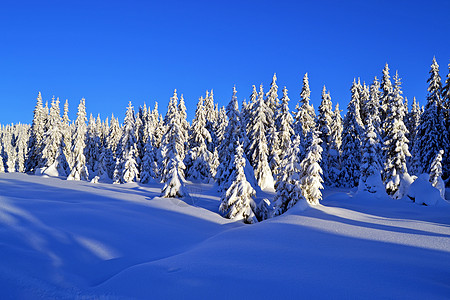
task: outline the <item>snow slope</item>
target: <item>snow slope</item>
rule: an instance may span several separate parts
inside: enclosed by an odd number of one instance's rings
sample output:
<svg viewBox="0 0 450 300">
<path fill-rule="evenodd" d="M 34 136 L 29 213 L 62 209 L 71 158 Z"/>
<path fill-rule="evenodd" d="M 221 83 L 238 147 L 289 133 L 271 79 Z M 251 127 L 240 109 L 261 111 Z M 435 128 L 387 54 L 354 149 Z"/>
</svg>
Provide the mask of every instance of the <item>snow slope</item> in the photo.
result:
<svg viewBox="0 0 450 300">
<path fill-rule="evenodd" d="M 247 225 L 225 219 L 217 214 L 220 197 L 210 184 L 187 184 L 191 197 L 183 200 L 159 198 L 161 186 L 158 182 L 149 185 L 131 184 L 119 185 L 79 182 L 14 173 L 0 175 L 0 299 L 94 298 L 115 299 L 182 298 L 229 298 L 233 297 L 260 298 L 288 297 L 293 298 L 377 298 L 444 299 L 450 295 L 450 206 L 430 207 L 416 205 L 406 200 L 396 200 L 360 193 L 355 196 L 344 190 L 326 190 L 322 205 L 304 210 L 296 206 L 286 214 L 254 225 Z M 259 197 L 271 197 L 270 193 L 263 193 Z"/>
</svg>

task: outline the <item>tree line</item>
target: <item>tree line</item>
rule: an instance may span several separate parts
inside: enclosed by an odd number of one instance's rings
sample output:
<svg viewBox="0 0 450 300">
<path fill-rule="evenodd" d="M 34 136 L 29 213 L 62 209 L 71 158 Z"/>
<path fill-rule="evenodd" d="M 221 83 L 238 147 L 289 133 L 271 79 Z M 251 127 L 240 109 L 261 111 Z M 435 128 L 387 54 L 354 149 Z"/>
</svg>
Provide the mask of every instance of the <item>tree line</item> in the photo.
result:
<svg viewBox="0 0 450 300">
<path fill-rule="evenodd" d="M 323 186 L 357 187 L 370 192 L 378 192 L 380 186 L 393 198 L 402 198 L 405 192 L 403 185 L 415 179 L 411 176 L 430 172 L 430 180 L 435 186 L 441 177 L 448 182 L 450 171 L 449 163 L 450 93 L 450 70 L 444 83 L 439 74 L 439 66 L 433 58 L 428 81 L 428 93 L 425 107 L 421 107 L 414 97 L 411 108 L 404 97 L 398 72 L 391 78 L 388 64 L 383 68 L 381 81 L 376 76 L 371 84 L 361 83 L 360 79 L 354 79 L 350 89 L 351 96 L 344 119 L 338 104 L 333 107 L 330 93 L 324 85 L 321 96 L 322 100 L 317 113 L 311 104 L 308 74 L 304 75 L 300 97 L 293 113 L 289 108 L 288 90 L 284 86 L 280 98 L 275 74 L 268 91 L 264 92 L 263 86 L 254 86 L 248 101 L 238 104 L 237 91 L 233 88 L 231 100 L 226 107 L 219 107 L 215 101 L 212 89 L 199 99 L 192 124 L 188 123 L 184 98 L 174 91 L 164 118 L 158 111 L 158 102 L 152 109 L 143 104 L 136 112 L 130 101 L 122 124 L 112 115 L 110 120 L 91 116 L 87 119 L 85 99 L 80 100 L 76 121 L 71 121 L 68 116 L 69 107 L 67 99 L 61 116 L 59 98 L 52 98 L 50 106 L 38 95 L 31 125 L 21 124 L 1 126 L 0 172 L 23 172 L 65 177 L 69 180 L 84 180 L 119 183 L 160 181 L 164 183 L 162 197 L 182 197 L 187 194 L 184 184 L 186 180 L 206 182 L 214 181 L 222 195 L 220 210 L 228 218 L 241 218 L 250 223 L 283 213 L 299 201 L 315 204 L 321 200 Z M 277 190 L 274 202 L 262 201 L 257 205 L 253 200 L 256 188 Z"/>
</svg>

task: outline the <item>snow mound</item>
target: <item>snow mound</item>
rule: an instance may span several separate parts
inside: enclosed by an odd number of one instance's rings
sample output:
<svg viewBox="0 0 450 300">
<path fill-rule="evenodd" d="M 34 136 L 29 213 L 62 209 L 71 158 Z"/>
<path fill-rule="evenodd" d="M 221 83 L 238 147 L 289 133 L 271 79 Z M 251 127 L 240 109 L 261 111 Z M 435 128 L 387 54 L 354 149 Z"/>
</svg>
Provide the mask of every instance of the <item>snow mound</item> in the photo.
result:
<svg viewBox="0 0 450 300">
<path fill-rule="evenodd" d="M 421 205 L 434 206 L 449 205 L 443 198 L 440 191 L 429 182 L 429 174 L 422 174 L 411 184 L 406 195 L 417 204 Z"/>
</svg>

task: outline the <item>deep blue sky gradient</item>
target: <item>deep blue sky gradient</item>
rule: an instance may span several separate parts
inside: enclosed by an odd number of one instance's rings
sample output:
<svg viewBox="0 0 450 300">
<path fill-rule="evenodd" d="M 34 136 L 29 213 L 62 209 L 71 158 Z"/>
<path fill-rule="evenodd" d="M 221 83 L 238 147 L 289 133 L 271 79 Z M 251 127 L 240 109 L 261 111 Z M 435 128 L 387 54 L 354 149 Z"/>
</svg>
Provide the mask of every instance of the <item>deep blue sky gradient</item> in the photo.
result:
<svg viewBox="0 0 450 300">
<path fill-rule="evenodd" d="M 31 122 L 37 92 L 41 90 L 44 100 L 50 100 L 53 94 L 62 100 L 69 99 L 71 119 L 75 118 L 77 104 L 85 96 L 88 113 L 101 114 L 102 119 L 113 112 L 122 121 L 129 100 L 137 107 L 145 102 L 153 106 L 154 101 L 159 101 L 161 113 L 165 113 L 167 104 L 174 88 L 184 94 L 187 104 L 189 121 L 193 116 L 197 100 L 208 89 L 214 89 L 215 99 L 223 106 L 230 100 L 233 84 L 237 87 L 239 100 L 248 99 L 252 85 L 263 83 L 266 92 L 274 72 L 278 73 L 278 87 L 287 86 L 293 109 L 298 101 L 303 73 L 309 73 L 313 104 L 317 110 L 323 84 L 330 90 L 333 103 L 338 102 L 344 108 L 349 102 L 351 81 L 356 77 L 370 83 L 375 75 L 379 77 L 386 61 L 394 73 L 397 68 L 403 80 L 404 94 L 412 101 L 413 95 L 425 105 L 428 72 L 433 56 L 437 58 L 443 78 L 447 75 L 450 56 L 450 1 L 240 1 L 83 1 L 12 1 L 2 3 L 0 10 L 0 123 Z"/>
</svg>

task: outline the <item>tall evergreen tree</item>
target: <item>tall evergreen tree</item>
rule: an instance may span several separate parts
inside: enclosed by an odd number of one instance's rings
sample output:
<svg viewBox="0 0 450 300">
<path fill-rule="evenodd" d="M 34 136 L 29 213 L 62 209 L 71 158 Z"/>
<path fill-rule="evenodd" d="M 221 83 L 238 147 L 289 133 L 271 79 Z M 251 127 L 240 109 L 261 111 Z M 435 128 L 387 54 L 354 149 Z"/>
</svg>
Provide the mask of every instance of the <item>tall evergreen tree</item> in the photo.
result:
<svg viewBox="0 0 450 300">
<path fill-rule="evenodd" d="M 330 158 L 330 154 L 332 134 L 331 129 L 333 121 L 333 115 L 331 98 L 329 92 L 327 93 L 325 85 L 322 91 L 322 99 L 321 103 L 319 107 L 319 111 L 317 123 L 317 129 L 319 132 L 319 137 L 322 142 L 321 146 L 323 150 L 322 154 L 321 167 L 323 171 L 323 175 L 324 181 L 326 185 L 331 185 L 332 181 L 329 176 Z"/>
<path fill-rule="evenodd" d="M 86 135 L 87 129 L 86 124 L 87 120 L 86 113 L 85 100 L 86 99 L 82 98 L 78 107 L 77 118 L 75 122 L 75 130 L 74 137 L 72 145 L 72 158 L 73 166 L 67 180 L 88 180 L 89 174 L 86 164 L 86 159 L 84 153 Z"/>
<path fill-rule="evenodd" d="M 266 131 L 268 127 L 268 117 L 269 112 L 266 103 L 263 98 L 262 86 L 261 84 L 258 100 L 255 104 L 252 112 L 249 138 L 250 140 L 249 151 L 252 164 L 258 184 L 262 189 L 269 188 L 273 188 L 274 186 L 273 176 L 268 163 L 268 147 L 266 137 Z"/>
<path fill-rule="evenodd" d="M 393 90 L 391 98 L 393 102 L 389 105 L 385 122 L 385 137 L 383 150 L 384 156 L 384 170 L 383 177 L 386 187 L 386 192 L 397 199 L 403 197 L 402 191 L 399 191 L 400 186 L 402 181 L 405 177 L 409 177 L 406 164 L 406 157 L 410 156 L 408 148 L 408 141 L 406 137 L 407 129 L 403 122 L 404 116 L 405 116 L 403 98 L 401 88 L 401 82 L 397 72 L 394 77 L 395 84 Z"/>
<path fill-rule="evenodd" d="M 276 185 L 276 195 L 274 199 L 274 214 L 275 216 L 283 214 L 285 212 L 299 201 L 302 200 L 306 201 L 302 194 L 300 186 L 300 176 L 301 172 L 300 161 L 300 144 L 301 140 L 299 135 L 295 135 L 291 143 L 287 149 L 283 158 L 280 164 L 280 170 L 278 173 Z"/>
<path fill-rule="evenodd" d="M 123 127 L 123 131 L 122 136 L 120 142 L 120 146 L 121 156 L 118 156 L 115 173 L 114 180 L 115 183 L 124 183 L 131 182 L 139 180 L 139 171 L 138 167 L 139 161 L 137 150 L 136 125 L 134 109 L 130 101 L 127 109 L 124 121 Z"/>
<path fill-rule="evenodd" d="M 342 167 L 340 177 L 340 181 L 343 186 L 355 187 L 358 183 L 360 175 L 359 167 L 361 160 L 361 139 L 363 130 L 363 126 L 360 115 L 359 102 L 359 96 L 356 82 L 354 79 L 351 90 L 352 96 L 347 108 L 347 113 L 344 119 L 343 125 L 342 142 Z"/>
<path fill-rule="evenodd" d="M 190 149 L 184 161 L 186 168 L 186 178 L 203 181 L 207 181 L 211 178 L 215 172 L 212 167 L 213 154 L 207 149 L 206 143 L 211 141 L 211 137 L 210 133 L 206 128 L 206 116 L 202 98 L 200 98 L 197 107 L 191 129 L 189 145 Z"/>
<path fill-rule="evenodd" d="M 52 167 L 53 165 L 58 172 L 59 176 L 67 176 L 68 166 L 64 153 L 65 146 L 64 143 L 64 139 L 62 129 L 62 122 L 60 114 L 59 102 L 59 98 L 52 101 L 49 115 L 46 126 L 48 129 L 44 135 L 43 139 L 42 162 L 41 167 L 46 168 Z M 59 160 L 56 159 L 59 157 Z"/>
<path fill-rule="evenodd" d="M 242 137 L 245 131 L 241 126 L 241 118 L 236 94 L 237 92 L 235 87 L 233 87 L 232 97 L 226 108 L 228 120 L 228 125 L 227 125 L 224 137 L 218 151 L 220 163 L 217 169 L 216 178 L 218 185 L 219 191 L 226 191 L 230 187 L 232 178 L 230 178 L 235 167 L 233 161 L 236 154 L 236 150 L 235 146 L 237 141 L 243 139 Z"/>
<path fill-rule="evenodd" d="M 371 116 L 369 115 L 365 128 L 364 139 L 362 143 L 362 158 L 360 170 L 360 177 L 358 186 L 359 190 L 367 191 L 371 193 L 380 192 L 379 188 L 384 186 L 381 177 L 381 171 L 382 169 L 380 153 L 381 155 L 381 146 L 379 137 L 372 122 Z"/>
<path fill-rule="evenodd" d="M 256 193 L 251 184 L 247 181 L 244 170 L 245 164 L 245 159 L 243 156 L 243 146 L 238 140 L 235 145 L 236 149 L 233 163 L 234 165 L 233 180 L 230 186 L 223 195 L 219 209 L 223 213 L 225 217 L 232 219 L 241 219 L 246 223 L 250 223 L 250 224 L 258 222 L 254 210 L 256 206 L 253 199 Z"/>
<path fill-rule="evenodd" d="M 288 91 L 285 86 L 283 89 L 283 96 L 281 100 L 281 104 L 279 113 L 276 120 L 277 129 L 279 138 L 280 148 L 280 154 L 283 155 L 287 150 L 290 146 L 291 142 L 291 139 L 294 134 L 293 125 L 294 120 L 290 112 L 289 107 L 289 102 L 290 100 L 288 96 Z"/>
<path fill-rule="evenodd" d="M 341 170 L 341 153 L 342 137 L 342 133 L 343 129 L 342 124 L 341 110 L 339 108 L 339 104 L 335 104 L 335 109 L 332 115 L 332 119 L 330 137 L 328 164 L 327 170 L 328 174 L 328 181 L 331 186 L 339 186 L 341 181 L 339 181 Z"/>
<path fill-rule="evenodd" d="M 42 153 L 41 155 L 42 147 L 42 140 L 45 133 L 45 125 L 46 117 L 44 109 L 42 103 L 42 97 L 40 92 L 38 93 L 37 102 L 34 111 L 33 119 L 31 127 L 30 135 L 30 139 L 28 143 L 28 151 L 26 163 L 26 172 L 34 172 L 40 163 L 42 158 Z"/>
<path fill-rule="evenodd" d="M 386 125 L 385 120 L 386 122 L 388 108 L 391 102 L 392 90 L 392 84 L 390 80 L 389 69 L 387 62 L 383 70 L 383 74 L 381 84 L 380 110 L 380 115 L 381 129 L 380 131 L 382 139 L 384 139 L 384 133 Z"/>
<path fill-rule="evenodd" d="M 442 104 L 444 113 L 444 117 L 446 122 L 447 134 L 448 139 L 450 140 L 450 66 L 450 62 L 448 65 L 449 70 L 446 79 L 445 83 L 442 89 Z M 444 156 L 443 161 L 444 161 L 443 170 L 443 178 L 447 179 L 450 178 L 450 141 L 448 142 L 447 148 L 444 152 Z M 448 182 L 450 185 L 450 179 Z"/>
<path fill-rule="evenodd" d="M 302 177 L 300 179 L 300 186 L 302 191 L 302 195 L 304 196 L 308 203 L 314 205 L 319 204 L 319 202 L 322 198 L 321 190 L 323 189 L 322 169 L 320 166 L 320 162 L 322 155 L 322 149 L 320 145 L 321 141 L 318 137 L 319 132 L 313 129 L 308 134 L 309 146 L 306 151 L 306 155 L 300 164 Z"/>
<path fill-rule="evenodd" d="M 380 99 L 381 95 L 380 88 L 380 84 L 376 76 L 373 82 L 370 86 L 369 97 L 368 101 L 365 104 L 365 114 L 366 122 L 370 118 L 374 127 L 376 132 L 380 134 L 381 119 L 380 118 Z"/>
<path fill-rule="evenodd" d="M 300 135 L 302 140 L 301 145 L 301 149 L 306 149 L 307 145 L 306 143 L 306 139 L 308 132 L 315 128 L 315 119 L 316 117 L 313 106 L 309 104 L 310 98 L 310 93 L 308 74 L 306 73 L 303 78 L 303 82 L 302 89 L 300 96 L 300 102 L 297 104 L 295 117 L 294 128 L 295 133 Z"/>
<path fill-rule="evenodd" d="M 434 58 L 431 66 L 430 77 L 427 82 L 429 83 L 427 101 L 424 111 L 420 119 L 420 124 L 417 129 L 413 152 L 416 157 L 417 155 L 415 169 L 420 173 L 428 173 L 432 161 L 439 150 L 448 148 L 448 139 L 441 98 L 441 79 L 439 73 L 439 66 Z"/>
</svg>

